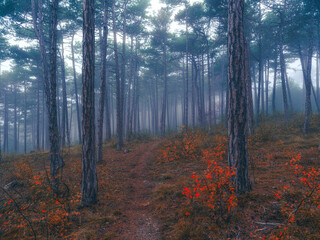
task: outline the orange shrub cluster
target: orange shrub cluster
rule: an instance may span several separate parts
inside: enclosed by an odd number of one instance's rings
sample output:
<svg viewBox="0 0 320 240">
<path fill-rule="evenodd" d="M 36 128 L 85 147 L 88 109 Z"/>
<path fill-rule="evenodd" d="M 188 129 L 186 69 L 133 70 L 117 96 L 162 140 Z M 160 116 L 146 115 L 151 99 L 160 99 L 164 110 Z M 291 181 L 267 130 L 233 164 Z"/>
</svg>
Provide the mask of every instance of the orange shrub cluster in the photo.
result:
<svg viewBox="0 0 320 240">
<path fill-rule="evenodd" d="M 235 172 L 223 163 L 226 155 L 226 138 L 220 137 L 216 137 L 216 146 L 211 148 L 203 149 L 202 152 L 202 160 L 208 165 L 205 171 L 199 174 L 194 173 L 191 177 L 194 181 L 192 187 L 185 187 L 183 193 L 189 200 L 189 203 L 196 203 L 201 205 L 206 208 L 212 213 L 214 217 L 225 219 L 226 214 L 237 205 L 237 198 L 235 192 L 235 188 L 232 182 L 232 178 L 235 174 Z M 189 215 L 188 211 L 185 215 Z"/>
<path fill-rule="evenodd" d="M 0 232 L 4 236 L 9 235 L 14 237 L 27 239 L 28 238 L 66 238 L 70 239 L 70 236 L 67 237 L 72 221 L 70 220 L 80 214 L 79 212 L 71 210 L 71 205 L 76 205 L 79 201 L 79 195 L 75 195 L 71 196 L 68 186 L 61 182 L 61 194 L 57 195 L 53 193 L 51 185 L 52 180 L 46 171 L 42 171 L 36 174 L 28 164 L 19 162 L 14 165 L 15 169 L 14 174 L 17 182 L 19 182 L 19 186 L 8 190 L 3 189 L 5 198 L 0 209 Z"/>
<path fill-rule="evenodd" d="M 169 162 L 173 161 L 188 160 L 197 160 L 201 159 L 202 153 L 201 149 L 206 138 L 205 134 L 200 131 L 185 131 L 182 127 L 182 129 L 175 138 L 169 141 L 169 143 L 163 146 L 160 151 L 163 159 Z"/>
<path fill-rule="evenodd" d="M 291 160 L 286 164 L 287 170 L 292 172 L 294 177 L 289 184 L 284 186 L 282 192 L 274 194 L 281 205 L 281 210 L 286 220 L 282 227 L 280 225 L 281 231 L 274 239 L 291 238 L 294 236 L 298 237 L 311 234 L 319 234 L 320 222 L 320 168 L 306 168 L 301 165 L 301 161 L 302 155 L 299 153 L 295 155 L 291 154 Z M 298 232 L 296 225 L 301 226 L 304 230 L 304 232 Z"/>
</svg>

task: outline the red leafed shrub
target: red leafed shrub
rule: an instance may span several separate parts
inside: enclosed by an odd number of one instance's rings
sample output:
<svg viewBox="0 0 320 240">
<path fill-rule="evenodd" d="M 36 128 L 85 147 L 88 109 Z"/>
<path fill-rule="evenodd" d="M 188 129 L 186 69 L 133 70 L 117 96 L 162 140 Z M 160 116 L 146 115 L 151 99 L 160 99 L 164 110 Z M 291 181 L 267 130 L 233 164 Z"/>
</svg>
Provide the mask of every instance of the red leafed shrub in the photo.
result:
<svg viewBox="0 0 320 240">
<path fill-rule="evenodd" d="M 235 187 L 233 184 L 232 179 L 235 174 L 235 172 L 223 163 L 226 155 L 226 138 L 219 137 L 215 139 L 217 143 L 215 147 L 202 150 L 202 161 L 207 164 L 206 170 L 198 174 L 194 173 L 191 177 L 193 180 L 192 186 L 184 188 L 183 193 L 188 199 L 189 203 L 192 207 L 195 204 L 200 205 L 208 210 L 212 215 L 212 217 L 226 220 L 230 211 L 237 206 L 237 197 L 235 193 Z"/>
<path fill-rule="evenodd" d="M 320 230 L 320 169 L 312 167 L 308 168 L 302 166 L 301 161 L 302 155 L 299 153 L 295 155 L 291 154 L 291 160 L 286 165 L 287 169 L 292 172 L 293 178 L 290 183 L 284 186 L 282 192 L 274 193 L 281 206 L 282 213 L 285 220 L 284 224 L 280 226 L 280 233 L 274 239 L 290 238 L 294 237 L 299 238 L 307 235 L 310 236 L 319 236 Z M 299 228 L 295 227 L 299 224 Z"/>
<path fill-rule="evenodd" d="M 53 193 L 51 185 L 52 179 L 46 171 L 41 171 L 36 173 L 32 170 L 31 166 L 26 163 L 19 162 L 13 165 L 15 169 L 14 174 L 16 180 L 20 185 L 11 189 L 2 189 L 4 199 L 0 203 L 0 232 L 5 237 L 7 236 L 26 239 L 29 238 L 67 238 L 68 231 L 72 222 L 71 219 L 79 215 L 79 212 L 71 210 L 71 207 L 79 202 L 79 195 L 72 195 L 67 185 L 61 181 L 60 193 L 59 196 Z"/>
</svg>

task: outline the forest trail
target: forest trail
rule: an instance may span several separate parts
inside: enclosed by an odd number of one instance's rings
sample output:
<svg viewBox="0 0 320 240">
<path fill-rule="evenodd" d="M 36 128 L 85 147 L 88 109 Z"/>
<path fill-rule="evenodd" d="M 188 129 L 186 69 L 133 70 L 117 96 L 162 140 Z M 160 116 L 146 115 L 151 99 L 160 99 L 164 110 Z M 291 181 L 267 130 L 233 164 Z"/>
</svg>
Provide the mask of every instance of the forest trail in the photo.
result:
<svg viewBox="0 0 320 240">
<path fill-rule="evenodd" d="M 150 167 L 150 163 L 160 142 L 158 141 L 148 142 L 137 145 L 127 153 L 120 152 L 113 156 L 108 155 L 108 151 L 105 152 L 103 158 L 103 162 L 111 173 L 109 181 L 114 185 L 115 189 L 113 190 L 118 198 L 107 205 L 114 209 L 114 214 L 117 218 L 112 225 L 107 225 L 101 232 L 107 234 L 114 233 L 114 235 L 109 238 L 116 239 L 129 240 L 133 239 L 150 240 L 154 240 L 161 239 L 159 227 L 156 218 L 155 219 L 152 203 L 152 191 L 157 183 L 152 182 L 152 173 Z"/>
</svg>

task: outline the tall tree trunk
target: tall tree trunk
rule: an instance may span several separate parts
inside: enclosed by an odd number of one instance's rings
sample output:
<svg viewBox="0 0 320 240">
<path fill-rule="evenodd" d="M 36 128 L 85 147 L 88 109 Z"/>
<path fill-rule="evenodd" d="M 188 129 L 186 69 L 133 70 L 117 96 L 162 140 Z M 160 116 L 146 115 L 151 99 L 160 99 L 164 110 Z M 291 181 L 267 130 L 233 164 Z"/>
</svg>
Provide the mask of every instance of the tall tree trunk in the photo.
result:
<svg viewBox="0 0 320 240">
<path fill-rule="evenodd" d="M 111 107 L 110 100 L 111 102 L 110 93 L 110 87 L 108 78 L 108 74 L 109 72 L 107 70 L 106 75 L 106 89 L 105 106 L 105 111 L 106 129 L 106 140 L 108 140 L 108 142 L 111 138 L 111 133 L 112 135 L 111 128 L 111 114 L 110 105 Z"/>
<path fill-rule="evenodd" d="M 163 77 L 164 85 L 163 94 L 162 105 L 161 122 L 160 126 L 161 136 L 164 137 L 166 128 L 166 123 L 165 125 L 166 119 L 167 101 L 167 39 L 166 35 L 164 40 L 163 47 L 163 67 L 164 65 L 163 72 Z M 165 26 L 166 32 L 165 34 L 167 34 L 167 26 Z"/>
<path fill-rule="evenodd" d="M 61 135 L 62 130 L 63 132 L 64 130 L 62 128 L 61 124 L 62 118 L 61 110 L 60 99 L 60 86 L 59 84 L 60 78 L 57 78 L 56 81 L 57 81 L 56 84 L 56 94 L 57 110 L 57 123 L 58 129 Z"/>
<path fill-rule="evenodd" d="M 265 92 L 266 98 L 265 96 L 266 102 L 266 115 L 268 115 L 269 109 L 269 70 L 270 68 L 269 59 L 267 59 L 266 65 L 265 76 L 266 74 L 265 79 Z"/>
<path fill-rule="evenodd" d="M 27 92 L 26 80 L 24 80 L 24 152 L 26 155 L 27 149 L 27 95 L 26 90 Z M 5 147 L 4 150 L 5 152 Z"/>
<path fill-rule="evenodd" d="M 247 100 L 247 104 L 248 122 L 248 128 L 249 134 L 253 134 L 254 132 L 254 120 L 253 107 L 252 88 L 251 76 L 250 67 L 249 51 L 249 47 L 246 41 L 245 42 L 245 47 L 246 45 L 245 52 L 245 63 L 246 70 L 245 68 L 246 74 L 246 82 Z"/>
<path fill-rule="evenodd" d="M 63 99 L 62 110 L 62 129 L 64 130 L 62 134 L 62 147 L 65 147 L 66 140 L 67 138 L 67 143 L 69 147 L 70 145 L 70 133 L 68 123 L 69 122 L 68 117 L 67 95 L 66 82 L 65 64 L 64 57 L 64 53 L 63 38 L 62 38 L 60 55 L 61 63 L 61 70 L 62 90 Z"/>
<path fill-rule="evenodd" d="M 82 78 L 83 87 L 82 94 L 82 101 L 83 105 L 82 110 L 83 117 L 82 126 L 82 170 L 81 193 L 81 207 L 89 206 L 96 203 L 98 199 L 98 189 L 96 165 L 95 150 L 95 118 L 94 81 L 95 59 L 95 39 L 94 32 L 95 28 L 94 21 L 94 0 L 83 0 L 83 55 Z"/>
<path fill-rule="evenodd" d="M 125 120 L 124 116 L 125 110 L 125 91 L 126 71 L 126 39 L 127 11 L 127 6 L 128 0 L 124 0 L 123 13 L 123 25 L 122 44 L 122 52 L 121 59 L 122 57 L 121 64 L 121 77 L 120 96 L 120 119 L 121 123 L 119 126 L 119 132 L 121 132 L 120 139 L 120 145 L 123 145 L 123 138 L 125 127 L 124 129 L 125 124 Z"/>
<path fill-rule="evenodd" d="M 133 58 L 133 35 L 132 34 L 130 40 L 131 38 L 130 56 L 130 75 L 128 87 L 127 105 L 127 117 L 126 124 L 127 140 L 130 140 L 132 133 L 130 129 L 130 122 L 131 104 L 131 91 L 132 81 L 134 72 L 133 69 L 134 71 L 133 63 L 134 65 Z"/>
<path fill-rule="evenodd" d="M 225 64 L 224 59 L 222 59 L 221 70 L 221 93 L 220 106 L 221 104 L 220 109 L 221 124 L 223 122 L 224 118 L 224 88 L 225 72 Z"/>
<path fill-rule="evenodd" d="M 49 103 L 50 107 L 49 115 L 49 130 L 50 146 L 51 160 L 50 165 L 51 173 L 54 178 L 54 187 L 57 192 L 59 185 L 58 179 L 60 171 L 64 164 L 60 152 L 60 144 L 59 133 L 57 121 L 57 115 L 56 92 L 56 82 L 57 76 L 56 78 L 57 58 L 57 17 L 59 0 L 54 0 L 51 4 L 51 17 L 50 22 L 51 20 L 50 29 L 50 48 L 49 52 L 50 56 L 49 60 L 50 64 L 50 80 L 49 87 L 50 85 Z"/>
<path fill-rule="evenodd" d="M 81 128 L 80 109 L 79 105 L 78 94 L 77 81 L 75 65 L 74 48 L 74 43 L 73 45 L 74 39 L 74 34 L 72 34 L 71 45 L 71 54 L 72 60 L 73 76 L 74 80 L 75 96 L 76 102 L 77 120 L 78 132 L 79 142 L 80 144 L 82 142 L 81 137 L 82 139 Z"/>
<path fill-rule="evenodd" d="M 212 94 L 213 98 L 213 107 L 212 105 L 213 111 L 213 117 L 214 125 L 216 125 L 216 98 L 215 91 L 216 93 L 214 85 L 215 81 L 214 63 L 213 58 L 212 60 L 212 82 L 213 90 Z"/>
<path fill-rule="evenodd" d="M 278 60 L 277 50 L 276 50 L 274 62 L 274 79 L 273 84 L 272 101 L 272 109 L 273 115 L 276 111 L 276 88 L 277 72 L 277 64 L 278 66 L 277 58 Z"/>
<path fill-rule="evenodd" d="M 185 101 L 185 123 L 186 129 L 188 129 L 189 105 L 188 95 L 189 93 L 189 67 L 188 60 L 189 56 L 188 43 L 188 8 L 186 11 L 187 16 L 186 19 L 186 84 L 185 82 L 186 86 Z"/>
<path fill-rule="evenodd" d="M 42 93 L 42 149 L 44 152 L 45 148 L 45 142 L 46 144 L 45 137 L 46 139 L 45 131 L 46 133 L 45 128 L 45 124 L 47 121 L 46 122 L 47 117 L 46 119 L 47 114 L 46 116 L 45 100 L 45 94 L 43 90 Z"/>
<path fill-rule="evenodd" d="M 204 81 L 205 77 L 204 70 L 204 54 L 202 54 L 201 57 L 201 79 L 200 77 L 201 81 L 201 127 L 204 128 L 205 128 L 206 123 L 205 108 L 205 99 L 204 94 L 205 96 L 204 89 Z"/>
<path fill-rule="evenodd" d="M 18 147 L 17 130 L 17 89 L 15 84 L 14 86 L 14 153 L 17 154 L 18 152 Z M 37 131 L 37 135 L 38 137 L 38 133 Z"/>
<path fill-rule="evenodd" d="M 243 27 L 243 10 L 244 0 L 229 0 L 228 5 L 228 57 L 229 61 L 228 66 L 228 86 L 229 96 L 228 127 L 228 156 L 229 166 L 235 169 L 236 175 L 235 177 L 236 189 L 238 193 L 243 193 L 250 190 L 250 183 L 248 169 L 247 140 L 247 97 L 246 78 L 248 74 L 249 67 L 246 66 L 245 54 L 246 45 Z"/>
<path fill-rule="evenodd" d="M 256 113 L 258 112 L 257 107 L 259 104 L 259 102 L 257 90 L 257 82 L 255 69 L 255 65 L 253 65 L 252 68 L 252 75 L 254 86 L 254 100 Z"/>
<path fill-rule="evenodd" d="M 212 125 L 212 109 L 211 88 L 211 75 L 210 60 L 208 38 L 206 43 L 207 45 L 207 63 L 208 85 L 208 105 L 209 121 L 209 130 L 211 129 Z"/>
<path fill-rule="evenodd" d="M 72 138 L 71 132 L 72 134 L 72 128 L 73 114 L 73 104 L 71 101 L 70 106 L 70 118 L 69 123 L 66 124 L 69 124 L 68 128 L 70 132 L 70 138 Z"/>
<path fill-rule="evenodd" d="M 264 90 L 265 80 L 264 73 L 265 67 L 264 69 L 265 64 L 263 62 L 262 67 L 261 71 L 262 69 L 261 76 L 262 74 L 261 81 L 261 114 L 264 115 L 265 115 L 265 88 Z"/>
<path fill-rule="evenodd" d="M 201 83 L 200 76 L 197 75 L 200 75 L 200 72 L 198 68 L 197 63 L 195 60 L 195 58 L 192 58 L 192 62 L 194 70 L 194 82 L 195 88 L 197 95 L 197 100 L 196 98 L 197 103 L 198 117 L 198 123 L 200 123 L 201 128 L 202 126 L 202 121 L 201 117 L 202 113 L 201 106 L 201 89 L 200 91 Z M 199 86 L 198 83 L 198 78 L 199 80 Z"/>
<path fill-rule="evenodd" d="M 115 63 L 116 83 L 116 113 L 117 131 L 116 135 L 117 143 L 117 150 L 120 151 L 122 147 L 122 141 L 123 143 L 122 136 L 122 131 L 121 106 L 121 88 L 119 70 L 118 50 L 117 41 L 117 35 L 116 20 L 114 7 L 115 3 L 115 0 L 113 0 L 112 11 L 113 30 L 114 42 L 114 53 Z"/>
<path fill-rule="evenodd" d="M 285 68 L 285 73 L 286 85 L 288 96 L 289 103 L 289 107 L 290 111 L 293 111 L 293 104 L 291 94 L 289 83 L 289 79 L 287 74 L 287 70 Z"/>
<path fill-rule="evenodd" d="M 97 154 L 97 162 L 100 162 L 102 159 L 102 145 L 103 137 L 102 139 L 103 131 L 103 115 L 105 98 L 106 86 L 106 52 L 107 46 L 108 24 L 108 11 L 107 0 L 106 0 L 102 3 L 104 3 L 104 13 L 103 26 L 103 30 L 102 37 L 100 36 L 101 40 L 100 45 L 101 65 L 100 74 L 100 94 L 99 105 L 98 126 L 98 135 Z"/>
<path fill-rule="evenodd" d="M 195 86 L 194 69 L 193 64 L 191 64 L 191 70 L 192 74 L 191 72 L 192 89 L 191 87 L 192 93 L 192 101 L 191 105 L 192 115 L 192 127 L 194 130 L 195 126 Z M 193 56 L 190 58 L 193 59 Z"/>
<path fill-rule="evenodd" d="M 1 127 L 0 129 L 0 164 L 2 161 L 2 156 L 1 143 Z"/>
<path fill-rule="evenodd" d="M 4 89 L 4 124 L 3 141 L 3 151 L 6 153 L 8 153 L 8 120 L 8 98 L 7 94 L 8 94 L 6 89 Z"/>
<path fill-rule="evenodd" d="M 256 115 L 257 119 L 256 120 L 257 124 L 258 124 L 261 112 L 262 105 L 261 90 L 262 89 L 261 86 L 263 83 L 263 66 L 262 59 L 259 59 L 259 63 L 258 65 L 259 69 L 258 78 L 257 97 L 257 102 Z"/>
<path fill-rule="evenodd" d="M 286 122 L 289 122 L 288 102 L 287 98 L 287 94 L 285 80 L 286 76 L 285 69 L 286 69 L 285 65 L 285 61 L 283 51 L 283 15 L 281 12 L 280 17 L 280 21 L 281 19 L 280 26 L 280 39 L 279 44 L 280 62 L 281 78 L 282 90 L 283 98 L 284 110 Z"/>
<path fill-rule="evenodd" d="M 135 117 L 137 110 L 137 98 L 138 100 L 137 91 L 138 90 L 137 87 L 138 83 L 137 62 L 138 54 L 137 56 L 138 46 L 138 42 L 137 38 L 136 38 L 134 63 L 133 84 L 132 103 L 130 116 L 129 127 L 130 131 L 128 131 L 132 134 L 135 130 L 134 129 L 136 125 L 135 122 Z M 156 84 L 156 89 L 157 87 L 157 82 Z"/>
<path fill-rule="evenodd" d="M 40 116 L 41 118 L 40 113 L 40 77 L 38 73 L 37 76 L 37 124 L 36 124 L 37 131 L 36 148 L 38 152 L 40 149 Z"/>
<path fill-rule="evenodd" d="M 320 100 L 319 87 L 319 46 L 317 50 L 316 61 L 316 97 L 318 101 L 318 104 L 320 104 Z"/>
<path fill-rule="evenodd" d="M 304 129 L 304 133 L 308 133 L 310 126 L 311 103 L 311 70 L 312 64 L 313 40 L 311 40 L 311 35 L 313 38 L 313 34 L 310 34 L 309 45 L 308 52 L 306 58 L 306 65 L 305 63 L 301 48 L 299 43 L 299 53 L 303 72 L 305 87 L 305 94 L 306 92 L 305 99 L 305 112 Z"/>
<path fill-rule="evenodd" d="M 44 86 L 45 91 L 49 123 L 49 130 L 50 152 L 50 168 L 51 174 L 54 179 L 53 188 L 54 191 L 57 191 L 59 186 L 58 179 L 59 170 L 63 167 L 63 160 L 60 154 L 59 135 L 57 120 L 56 90 L 56 50 L 57 28 L 57 22 L 58 0 L 54 0 L 50 5 L 51 6 L 50 27 L 50 48 L 49 52 L 50 56 L 50 77 L 49 79 L 48 68 L 43 30 L 43 20 L 42 9 L 43 7 L 42 0 L 38 0 L 38 7 L 35 3 L 35 0 L 31 0 L 32 6 L 34 29 L 38 38 L 39 42 L 42 66 Z M 35 10 L 38 9 L 38 12 Z"/>
</svg>

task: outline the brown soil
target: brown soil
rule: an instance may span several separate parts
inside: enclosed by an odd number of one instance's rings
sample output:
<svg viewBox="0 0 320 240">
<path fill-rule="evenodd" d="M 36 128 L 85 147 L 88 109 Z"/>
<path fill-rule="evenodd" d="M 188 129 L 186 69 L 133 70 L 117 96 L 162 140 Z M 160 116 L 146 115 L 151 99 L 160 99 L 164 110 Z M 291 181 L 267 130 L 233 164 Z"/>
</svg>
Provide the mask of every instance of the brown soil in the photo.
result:
<svg viewBox="0 0 320 240">
<path fill-rule="evenodd" d="M 101 236 L 106 236 L 111 232 L 110 239 L 119 239 L 123 240 L 128 239 L 154 240 L 161 239 L 158 224 L 154 214 L 151 196 L 156 183 L 151 181 L 152 175 L 150 165 L 154 153 L 159 143 L 159 142 L 142 143 L 131 149 L 129 153 L 117 152 L 108 149 L 104 154 L 103 161 L 100 165 L 105 165 L 110 173 L 110 177 L 109 181 L 114 189 L 112 189 L 115 193 L 115 199 L 109 200 L 107 204 L 111 207 L 116 218 L 113 224 L 108 224 L 102 228 Z M 97 168 L 99 170 L 100 163 Z M 100 192 L 100 195 L 105 194 Z"/>
</svg>

